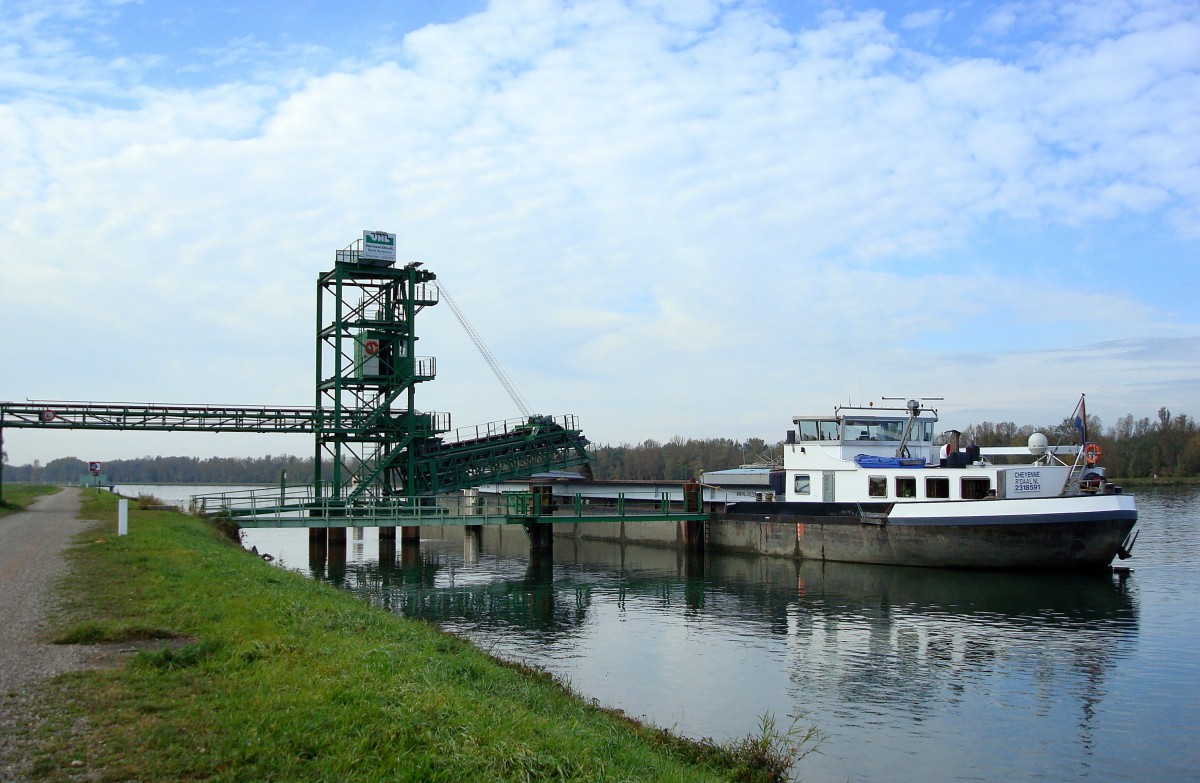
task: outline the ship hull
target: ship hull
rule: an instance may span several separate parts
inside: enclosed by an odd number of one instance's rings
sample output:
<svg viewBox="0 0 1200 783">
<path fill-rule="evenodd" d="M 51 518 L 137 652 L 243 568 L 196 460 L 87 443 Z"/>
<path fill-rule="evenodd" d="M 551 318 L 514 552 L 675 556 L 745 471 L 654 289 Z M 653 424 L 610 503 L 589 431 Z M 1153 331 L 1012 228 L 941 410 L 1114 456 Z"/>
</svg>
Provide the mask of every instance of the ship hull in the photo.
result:
<svg viewBox="0 0 1200 783">
<path fill-rule="evenodd" d="M 723 528 L 766 525 L 777 542 L 782 535 L 790 541 L 794 531 L 794 555 L 803 559 L 931 567 L 1012 569 L 1079 570 L 1109 566 L 1137 521 L 1134 499 L 1126 494 L 1062 498 L 879 504 L 764 502 L 737 503 L 714 515 L 709 539 L 722 548 L 736 549 L 745 536 L 723 535 Z"/>
</svg>

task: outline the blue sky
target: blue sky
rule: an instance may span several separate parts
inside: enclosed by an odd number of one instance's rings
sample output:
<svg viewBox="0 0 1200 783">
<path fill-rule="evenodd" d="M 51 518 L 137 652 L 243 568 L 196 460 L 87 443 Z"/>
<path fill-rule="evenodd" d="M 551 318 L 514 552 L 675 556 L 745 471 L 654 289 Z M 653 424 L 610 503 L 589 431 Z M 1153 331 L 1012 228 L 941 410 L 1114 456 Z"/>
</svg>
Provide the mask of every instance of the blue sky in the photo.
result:
<svg viewBox="0 0 1200 783">
<path fill-rule="evenodd" d="M 420 260 L 441 278 L 535 410 L 577 414 L 589 438 L 603 444 L 685 436 L 781 439 L 793 415 L 889 396 L 939 396 L 946 426 L 982 421 L 1055 422 L 1069 414 L 1080 391 L 1107 426 L 1126 413 L 1154 417 L 1159 407 L 1200 416 L 1200 9 L 1192 2 L 840 3 L 657 1 L 341 3 L 1 2 L 0 15 L 0 398 L 312 405 L 315 278 L 364 228 L 396 231 L 402 260 Z M 5 432 L 5 446 L 15 464 L 67 455 L 99 460 L 147 454 L 246 455 L 311 452 L 307 437 Z M 419 406 L 452 413 L 456 427 L 513 416 L 517 411 L 444 305 L 423 314 L 421 351 L 438 357 L 439 380 L 420 388 Z"/>
</svg>

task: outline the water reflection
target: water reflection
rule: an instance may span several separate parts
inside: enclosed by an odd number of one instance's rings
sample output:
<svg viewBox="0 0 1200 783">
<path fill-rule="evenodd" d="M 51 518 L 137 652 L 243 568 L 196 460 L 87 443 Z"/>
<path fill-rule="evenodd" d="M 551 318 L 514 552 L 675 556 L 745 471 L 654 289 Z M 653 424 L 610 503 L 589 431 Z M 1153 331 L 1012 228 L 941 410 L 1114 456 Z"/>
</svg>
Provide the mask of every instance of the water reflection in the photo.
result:
<svg viewBox="0 0 1200 783">
<path fill-rule="evenodd" d="M 344 555 L 309 559 L 313 574 L 400 614 L 425 619 L 467 636 L 498 653 L 537 663 L 578 683 L 590 683 L 594 671 L 620 672 L 621 682 L 602 682 L 604 702 L 630 706 L 654 720 L 698 735 L 745 734 L 747 717 L 769 710 L 784 716 L 800 709 L 821 714 L 822 728 L 839 733 L 872 727 L 922 740 L 931 724 L 957 715 L 978 723 L 977 731 L 1000 729 L 1016 712 L 1050 715 L 1071 728 L 1071 743 L 1087 751 L 1095 742 L 1091 729 L 1119 659 L 1137 642 L 1138 603 L 1122 579 L 1110 574 L 998 574 L 797 561 L 768 557 L 693 555 L 678 550 L 582 541 L 556 541 L 554 558 L 530 558 L 522 544 L 495 533 L 447 533 L 380 557 L 379 562 L 345 562 Z M 660 706 L 679 702 L 679 678 L 657 684 L 624 667 L 630 643 L 642 646 L 632 660 L 682 652 L 678 664 L 691 670 L 688 715 Z M 751 687 L 722 673 L 766 669 L 772 688 Z M 981 702 L 999 707 L 1004 719 L 979 708 Z M 722 724 L 722 713 L 737 715 L 738 725 Z"/>
<path fill-rule="evenodd" d="M 693 736 L 742 736 L 755 730 L 764 711 L 781 718 L 804 712 L 828 735 L 819 755 L 807 757 L 799 773 L 805 780 L 874 781 L 978 780 L 1121 781 L 1200 780 L 1200 699 L 1200 600 L 1200 491 L 1151 487 L 1138 492 L 1141 535 L 1127 582 L 1111 576 L 963 573 L 742 557 L 686 557 L 683 552 L 558 539 L 553 562 L 530 562 L 527 539 L 519 528 L 488 528 L 473 538 L 464 531 L 424 531 L 420 547 L 378 540 L 377 531 L 350 532 L 345 548 L 311 551 L 304 530 L 246 530 L 244 544 L 275 555 L 280 565 L 317 576 L 398 612 L 431 620 L 497 654 L 541 665 L 588 697 Z"/>
<path fill-rule="evenodd" d="M 1106 696 L 1107 681 L 1136 639 L 1138 620 L 1136 602 L 1121 579 L 1108 574 L 989 574 L 833 564 L 804 564 L 798 570 L 799 600 L 789 629 L 790 677 L 797 700 L 816 691 L 831 694 L 837 714 L 853 727 L 884 718 L 918 733 L 921 724 L 948 713 L 963 713 L 969 701 L 982 698 L 1010 708 L 1022 703 L 1034 712 L 1064 708 L 1074 709 L 1079 743 L 1089 747 L 1096 705 Z"/>
</svg>

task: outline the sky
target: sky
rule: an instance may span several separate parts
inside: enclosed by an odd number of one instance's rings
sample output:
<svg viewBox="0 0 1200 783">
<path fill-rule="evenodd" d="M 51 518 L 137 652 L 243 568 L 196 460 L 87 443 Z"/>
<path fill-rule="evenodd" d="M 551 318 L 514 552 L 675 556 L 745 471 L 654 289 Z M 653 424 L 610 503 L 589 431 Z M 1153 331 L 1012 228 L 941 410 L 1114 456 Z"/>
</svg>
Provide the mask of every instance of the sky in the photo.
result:
<svg viewBox="0 0 1200 783">
<path fill-rule="evenodd" d="M 534 411 L 575 415 L 591 442 L 614 445 L 680 437 L 782 440 L 793 416 L 896 397 L 934 397 L 945 428 L 987 421 L 1052 424 L 1070 415 L 1081 392 L 1106 428 L 1123 415 L 1155 418 L 1160 407 L 1200 417 L 1200 9 L 1196 2 L 787 2 L 767 0 L 454 0 L 450 2 L 137 2 L 122 0 L 0 0 L 0 399 L 256 405 L 315 404 L 316 278 L 366 229 L 397 233 L 399 262 L 421 261 L 448 290 Z M 99 460 L 151 455 L 240 456 L 313 453 L 311 436 L 7 430 L 3 442 L 13 465 L 68 456 Z M 445 303 L 420 314 L 420 354 L 437 357 L 438 379 L 418 388 L 418 408 L 449 413 L 456 428 L 520 415 Z"/>
</svg>

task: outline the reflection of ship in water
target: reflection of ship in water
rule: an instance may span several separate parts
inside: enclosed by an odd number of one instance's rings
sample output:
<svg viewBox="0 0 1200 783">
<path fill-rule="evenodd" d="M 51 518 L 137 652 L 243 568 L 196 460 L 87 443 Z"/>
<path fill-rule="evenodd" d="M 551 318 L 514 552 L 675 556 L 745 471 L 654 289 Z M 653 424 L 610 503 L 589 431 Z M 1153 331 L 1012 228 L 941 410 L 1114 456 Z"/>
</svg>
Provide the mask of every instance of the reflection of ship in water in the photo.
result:
<svg viewBox="0 0 1200 783">
<path fill-rule="evenodd" d="M 751 555 L 690 554 L 679 549 L 587 540 L 557 540 L 553 559 L 530 559 L 527 539 L 519 529 L 486 528 L 480 533 L 447 527 L 422 540 L 419 549 L 381 550 L 380 562 L 314 564 L 313 573 L 392 611 L 469 634 L 501 635 L 533 661 L 541 654 L 586 655 L 588 616 L 599 605 L 610 604 L 622 612 L 670 614 L 708 629 L 713 644 L 749 637 L 780 639 L 786 654 L 792 702 L 810 706 L 816 693 L 833 694 L 830 707 L 841 720 L 896 720 L 898 704 L 912 725 L 973 699 L 1027 700 L 1034 711 L 1052 703 L 1079 711 L 1077 741 L 1088 745 L 1092 710 L 1104 697 L 1116 664 L 1138 635 L 1138 610 L 1131 586 L 1107 573 L 1018 573 L 961 571 L 807 561 Z"/>
<path fill-rule="evenodd" d="M 440 608 L 459 618 L 494 624 L 527 620 L 531 629 L 556 616 L 574 616 L 590 602 L 593 589 L 602 588 L 620 603 L 635 597 L 668 607 L 766 627 L 770 633 L 793 635 L 818 616 L 855 625 L 951 618 L 970 624 L 1053 628 L 1136 624 L 1134 601 L 1110 574 L 976 572 L 804 561 L 755 555 L 702 553 L 698 556 L 676 548 L 576 539 L 559 540 L 552 559 L 530 559 L 527 539 L 521 530 L 489 527 L 480 534 L 457 528 L 426 529 L 420 548 L 381 549 L 379 562 L 336 563 L 336 557 L 309 561 L 312 574 L 397 611 L 436 620 Z M 548 602 L 570 609 L 567 613 L 549 609 Z M 487 617 L 493 610 L 510 617 Z"/>
<path fill-rule="evenodd" d="M 1113 575 L 1101 573 L 1020 574 L 963 572 L 884 566 L 808 562 L 797 568 L 798 598 L 789 615 L 790 678 L 798 701 L 815 688 L 837 694 L 843 718 L 855 722 L 884 712 L 894 717 L 897 702 L 907 705 L 906 713 L 915 725 L 970 698 L 998 699 L 1038 710 L 1065 703 L 1079 710 L 1077 742 L 1090 747 L 1090 726 L 1096 704 L 1105 698 L 1108 679 L 1137 640 L 1139 610 L 1125 582 Z"/>
</svg>

